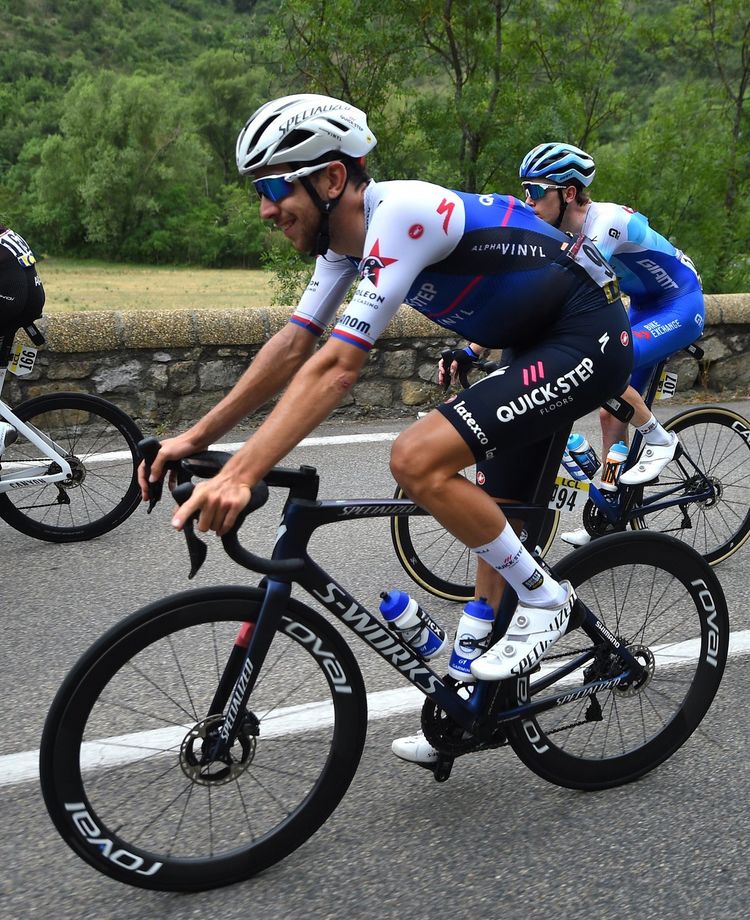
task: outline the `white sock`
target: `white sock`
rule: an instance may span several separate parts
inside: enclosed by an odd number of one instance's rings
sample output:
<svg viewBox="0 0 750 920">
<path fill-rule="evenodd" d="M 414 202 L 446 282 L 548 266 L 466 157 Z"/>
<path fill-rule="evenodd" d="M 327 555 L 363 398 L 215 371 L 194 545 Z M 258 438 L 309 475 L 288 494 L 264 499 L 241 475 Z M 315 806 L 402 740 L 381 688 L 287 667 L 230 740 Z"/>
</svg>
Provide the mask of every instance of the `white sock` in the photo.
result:
<svg viewBox="0 0 750 920">
<path fill-rule="evenodd" d="M 643 426 L 638 426 L 638 430 L 643 436 L 645 443 L 656 445 L 667 445 L 671 443 L 671 438 L 667 431 L 660 424 L 652 413 L 649 419 Z"/>
<path fill-rule="evenodd" d="M 551 607 L 564 602 L 566 595 L 565 589 L 542 570 L 525 548 L 508 522 L 502 532 L 490 543 L 472 549 L 473 552 L 498 571 L 517 593 L 521 603 L 535 607 Z"/>
</svg>

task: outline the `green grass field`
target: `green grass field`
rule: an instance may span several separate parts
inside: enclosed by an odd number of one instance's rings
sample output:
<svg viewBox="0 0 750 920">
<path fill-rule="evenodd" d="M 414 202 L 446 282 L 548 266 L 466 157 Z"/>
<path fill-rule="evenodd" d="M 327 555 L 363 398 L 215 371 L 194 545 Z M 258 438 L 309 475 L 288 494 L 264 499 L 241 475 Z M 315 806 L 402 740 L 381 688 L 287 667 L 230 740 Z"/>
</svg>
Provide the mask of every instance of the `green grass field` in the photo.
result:
<svg viewBox="0 0 750 920">
<path fill-rule="evenodd" d="M 273 275 L 268 271 L 248 269 L 203 269 L 168 266 L 138 266 L 99 262 L 87 262 L 52 257 L 44 259 L 37 266 L 46 291 L 45 312 L 93 311 L 98 310 L 200 309 L 242 307 L 262 307 L 271 305 Z"/>
</svg>

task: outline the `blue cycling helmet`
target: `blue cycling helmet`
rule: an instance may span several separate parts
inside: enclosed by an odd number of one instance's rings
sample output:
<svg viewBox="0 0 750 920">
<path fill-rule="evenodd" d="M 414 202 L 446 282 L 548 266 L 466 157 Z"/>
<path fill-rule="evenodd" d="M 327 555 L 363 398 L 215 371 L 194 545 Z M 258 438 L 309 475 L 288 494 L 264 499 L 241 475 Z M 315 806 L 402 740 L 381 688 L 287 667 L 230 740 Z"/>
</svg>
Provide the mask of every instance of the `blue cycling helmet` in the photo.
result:
<svg viewBox="0 0 750 920">
<path fill-rule="evenodd" d="M 545 180 L 558 185 L 565 185 L 575 180 L 585 187 L 589 186 L 595 175 L 595 163 L 591 156 L 581 149 L 569 144 L 550 142 L 537 145 L 524 158 L 519 169 L 519 177 L 524 181 Z"/>
</svg>

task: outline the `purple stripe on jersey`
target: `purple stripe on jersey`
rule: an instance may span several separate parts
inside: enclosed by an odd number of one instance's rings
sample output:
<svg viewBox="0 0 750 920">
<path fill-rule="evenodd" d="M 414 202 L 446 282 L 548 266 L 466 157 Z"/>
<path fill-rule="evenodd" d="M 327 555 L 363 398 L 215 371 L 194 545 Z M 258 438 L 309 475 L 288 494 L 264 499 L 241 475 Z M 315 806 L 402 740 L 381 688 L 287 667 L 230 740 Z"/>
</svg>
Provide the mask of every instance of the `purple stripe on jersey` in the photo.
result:
<svg viewBox="0 0 750 920">
<path fill-rule="evenodd" d="M 316 336 L 321 336 L 325 328 L 311 319 L 293 314 L 289 321 L 306 329 Z"/>
<path fill-rule="evenodd" d="M 371 343 L 352 334 L 336 328 L 331 334 L 332 337 L 335 337 L 347 342 L 363 350 L 368 351 L 374 346 Z"/>
<path fill-rule="evenodd" d="M 509 195 L 509 204 L 500 226 L 504 227 L 508 224 L 516 199 Z"/>
<path fill-rule="evenodd" d="M 478 283 L 482 280 L 484 276 L 479 275 L 474 277 L 471 281 L 459 294 L 446 309 L 440 312 L 428 315 L 433 319 L 447 315 L 464 299 L 473 288 Z"/>
</svg>

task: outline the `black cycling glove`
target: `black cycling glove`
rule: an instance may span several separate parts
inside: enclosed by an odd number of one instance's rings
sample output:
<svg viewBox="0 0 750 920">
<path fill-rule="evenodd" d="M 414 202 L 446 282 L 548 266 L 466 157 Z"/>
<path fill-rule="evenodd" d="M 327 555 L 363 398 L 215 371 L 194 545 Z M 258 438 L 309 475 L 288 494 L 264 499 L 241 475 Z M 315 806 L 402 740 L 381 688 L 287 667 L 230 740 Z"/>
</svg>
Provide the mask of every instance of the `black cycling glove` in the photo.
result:
<svg viewBox="0 0 750 920">
<path fill-rule="evenodd" d="M 449 388 L 451 379 L 450 370 L 452 363 L 456 362 L 459 381 L 464 388 L 469 385 L 467 370 L 479 361 L 479 355 L 475 354 L 469 345 L 464 348 L 460 349 L 446 350 L 441 356 L 443 362 L 444 374 L 444 391 Z"/>
</svg>

